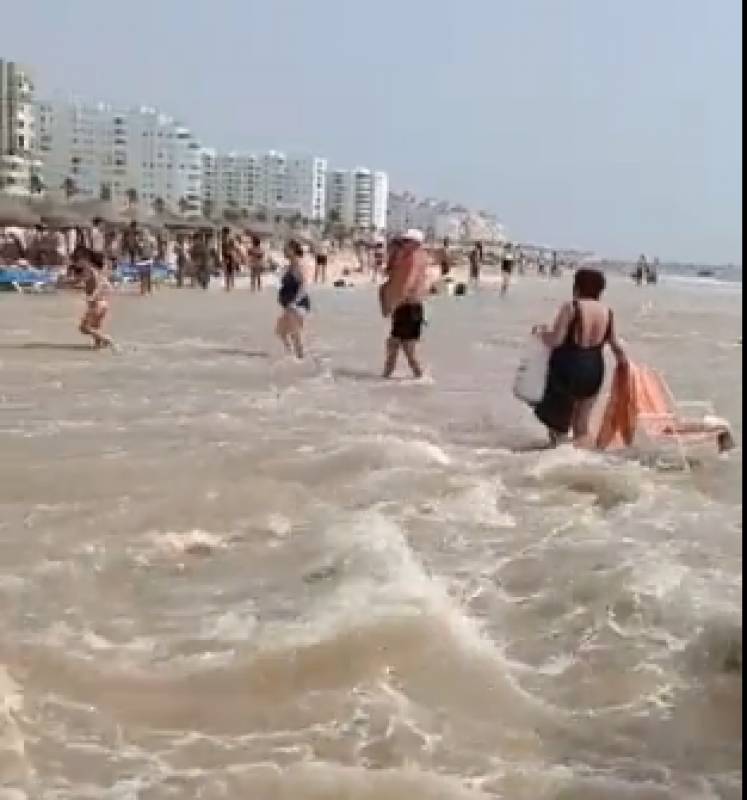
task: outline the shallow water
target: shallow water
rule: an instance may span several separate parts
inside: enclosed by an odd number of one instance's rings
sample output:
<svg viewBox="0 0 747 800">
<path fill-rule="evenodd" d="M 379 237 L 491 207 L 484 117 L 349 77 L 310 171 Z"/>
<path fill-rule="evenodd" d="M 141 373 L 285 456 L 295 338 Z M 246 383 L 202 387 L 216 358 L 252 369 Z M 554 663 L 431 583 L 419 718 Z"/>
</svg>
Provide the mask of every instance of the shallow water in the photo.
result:
<svg viewBox="0 0 747 800">
<path fill-rule="evenodd" d="M 148 299 L 116 297 L 111 328 L 123 351 L 117 355 L 82 350 L 74 326 L 80 298 L 0 296 L 0 798 L 257 798 L 263 800 L 494 798 L 513 800 L 735 800 L 741 796 L 741 450 L 700 461 L 690 471 L 659 469 L 650 459 L 628 460 L 573 451 L 516 452 L 542 442 L 543 434 L 509 389 L 528 325 L 548 319 L 569 285 L 527 279 L 502 301 L 494 290 L 431 303 L 425 343 L 433 381 L 383 383 L 377 378 L 385 333 L 372 290 L 317 291 L 305 365 L 282 359 L 272 337 L 273 295 L 165 290 Z M 618 281 L 608 294 L 635 357 L 662 369 L 680 399 L 711 399 L 741 437 L 741 296 L 734 287 L 697 289 L 674 285 L 642 290 Z"/>
</svg>

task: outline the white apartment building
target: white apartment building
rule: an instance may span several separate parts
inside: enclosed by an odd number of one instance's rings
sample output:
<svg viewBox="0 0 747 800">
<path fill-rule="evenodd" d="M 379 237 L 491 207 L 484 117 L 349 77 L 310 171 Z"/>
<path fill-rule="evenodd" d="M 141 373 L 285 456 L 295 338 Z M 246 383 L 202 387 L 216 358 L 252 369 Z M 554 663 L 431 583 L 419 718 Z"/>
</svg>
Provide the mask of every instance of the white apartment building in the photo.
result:
<svg viewBox="0 0 747 800">
<path fill-rule="evenodd" d="M 372 170 L 364 167 L 358 167 L 352 170 L 334 170 L 328 175 L 327 190 L 327 213 L 334 211 L 345 225 L 361 230 L 385 230 L 387 226 L 388 188 L 388 177 L 386 173 Z"/>
<path fill-rule="evenodd" d="M 260 154 L 246 153 L 219 154 L 209 148 L 202 152 L 202 187 L 203 201 L 208 201 L 216 214 L 228 209 L 252 211 L 262 210 L 270 216 L 287 216 L 298 214 L 309 220 L 320 220 L 324 218 L 326 202 L 326 179 L 327 163 L 325 159 L 307 155 L 290 155 L 277 151 L 269 151 Z"/>
<path fill-rule="evenodd" d="M 32 188 L 32 176 L 37 174 L 39 166 L 36 150 L 36 129 L 34 107 L 34 84 L 30 73 L 24 68 L 13 62 L 0 59 L 0 192 L 19 195 L 28 195 Z"/>
<path fill-rule="evenodd" d="M 203 208 L 210 207 L 212 214 L 217 214 L 227 209 L 250 210 L 260 205 L 260 179 L 258 158 L 254 155 L 235 153 L 217 154 L 215 150 L 205 148 L 202 152 L 202 194 Z"/>
<path fill-rule="evenodd" d="M 142 207 L 152 206 L 158 197 L 171 209 L 183 208 L 186 213 L 197 213 L 199 209 L 202 177 L 201 147 L 189 129 L 153 108 L 143 107 L 127 110 L 119 110 L 105 104 L 87 104 L 77 101 L 60 100 L 38 104 L 39 150 L 43 161 L 42 174 L 44 183 L 51 194 L 64 194 L 66 182 L 73 182 L 75 196 L 89 199 L 108 195 L 116 202 L 125 203 L 130 190 L 134 190 Z"/>
<path fill-rule="evenodd" d="M 323 158 L 312 156 L 295 154 L 287 156 L 285 166 L 285 203 L 291 209 L 297 210 L 306 218 L 313 221 L 322 221 L 325 217 L 326 211 L 327 161 Z"/>
</svg>

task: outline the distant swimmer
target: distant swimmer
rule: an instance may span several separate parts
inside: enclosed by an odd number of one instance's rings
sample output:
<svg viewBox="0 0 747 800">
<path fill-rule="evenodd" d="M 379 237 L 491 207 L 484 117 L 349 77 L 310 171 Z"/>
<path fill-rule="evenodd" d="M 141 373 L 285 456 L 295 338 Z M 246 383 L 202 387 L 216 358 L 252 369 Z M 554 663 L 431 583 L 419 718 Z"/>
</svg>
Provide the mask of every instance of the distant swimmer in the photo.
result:
<svg viewBox="0 0 747 800">
<path fill-rule="evenodd" d="M 101 332 L 101 328 L 109 310 L 109 302 L 112 288 L 107 275 L 103 254 L 84 248 L 78 248 L 75 255 L 76 266 L 82 274 L 86 299 L 86 309 L 79 326 L 80 333 L 93 337 L 95 350 L 107 346 L 111 347 L 113 343 L 110 337 Z"/>
<path fill-rule="evenodd" d="M 634 281 L 638 286 L 642 285 L 648 273 L 648 266 L 646 258 L 644 254 L 641 254 L 637 263 L 633 276 Z"/>
<path fill-rule="evenodd" d="M 417 354 L 417 345 L 420 339 L 425 319 L 423 301 L 428 292 L 428 258 L 423 248 L 424 234 L 416 229 L 410 229 L 401 238 L 392 252 L 388 269 L 388 282 L 381 287 L 382 310 L 387 317 L 391 312 L 392 320 L 391 334 L 387 342 L 385 366 L 382 377 L 390 379 L 396 367 L 400 348 L 404 353 L 415 378 L 423 377 L 423 369 Z"/>
<path fill-rule="evenodd" d="M 302 336 L 305 316 L 310 312 L 311 306 L 306 287 L 306 281 L 302 262 L 304 251 L 300 243 L 293 240 L 288 243 L 286 252 L 289 259 L 289 264 L 281 278 L 278 299 L 282 312 L 276 323 L 276 333 L 283 343 L 287 352 L 293 352 L 298 359 L 302 359 L 304 355 Z"/>
<path fill-rule="evenodd" d="M 599 300 L 606 286 L 605 276 L 597 270 L 579 268 L 574 277 L 572 302 L 566 302 L 561 306 L 551 329 L 539 325 L 532 330 L 552 350 L 544 395 L 534 409 L 536 416 L 548 429 L 551 443 L 556 444 L 572 429 L 574 444 L 588 445 L 590 416 L 595 401 L 602 387 L 604 376 L 603 347 L 609 344 L 619 365 L 627 365 L 627 356 L 617 336 L 612 310 Z"/>
</svg>

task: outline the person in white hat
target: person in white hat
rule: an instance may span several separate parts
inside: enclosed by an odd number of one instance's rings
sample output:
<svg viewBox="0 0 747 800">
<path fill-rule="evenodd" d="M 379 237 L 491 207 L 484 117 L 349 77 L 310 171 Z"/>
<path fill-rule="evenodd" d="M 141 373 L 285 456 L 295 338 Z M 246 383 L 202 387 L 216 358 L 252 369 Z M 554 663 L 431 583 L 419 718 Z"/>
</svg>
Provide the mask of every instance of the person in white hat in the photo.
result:
<svg viewBox="0 0 747 800">
<path fill-rule="evenodd" d="M 389 379 L 395 371 L 400 349 L 404 352 L 414 376 L 419 379 L 424 373 L 416 352 L 424 321 L 423 301 L 428 291 L 428 258 L 422 246 L 425 238 L 421 230 L 409 229 L 400 239 L 400 243 L 392 257 L 389 267 L 389 279 L 388 283 L 391 288 L 387 306 L 391 309 L 392 323 L 390 336 L 387 342 L 385 368 L 382 376 Z"/>
</svg>

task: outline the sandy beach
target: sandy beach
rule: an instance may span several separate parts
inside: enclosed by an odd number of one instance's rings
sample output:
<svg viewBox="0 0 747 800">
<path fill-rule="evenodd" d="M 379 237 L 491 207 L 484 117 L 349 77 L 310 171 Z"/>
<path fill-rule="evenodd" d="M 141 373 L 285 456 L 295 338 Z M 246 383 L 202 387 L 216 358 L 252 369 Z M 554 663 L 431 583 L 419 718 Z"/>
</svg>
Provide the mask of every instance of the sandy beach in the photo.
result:
<svg viewBox="0 0 747 800">
<path fill-rule="evenodd" d="M 0 797 L 67 800 L 201 798 L 276 800 L 488 800 L 736 800 L 741 797 L 742 447 L 683 472 L 569 448 L 531 453 L 545 433 L 510 391 L 519 355 L 531 324 L 548 321 L 570 292 L 570 279 L 518 278 L 502 300 L 489 272 L 484 287 L 464 297 L 437 297 L 428 302 L 424 349 L 430 379 L 380 381 L 386 327 L 370 280 L 352 275 L 356 288 L 312 287 L 306 361 L 286 359 L 272 333 L 277 307 L 272 286 L 253 296 L 242 284 L 232 293 L 163 287 L 145 299 L 126 289 L 113 299 L 111 330 L 122 352 L 93 353 L 75 330 L 82 297 L 0 295 L 0 451 Z M 615 277 L 606 294 L 634 357 L 661 370 L 679 399 L 710 399 L 741 441 L 741 285 L 667 281 L 643 290 Z M 346 266 L 333 260 L 329 281 Z"/>
</svg>

